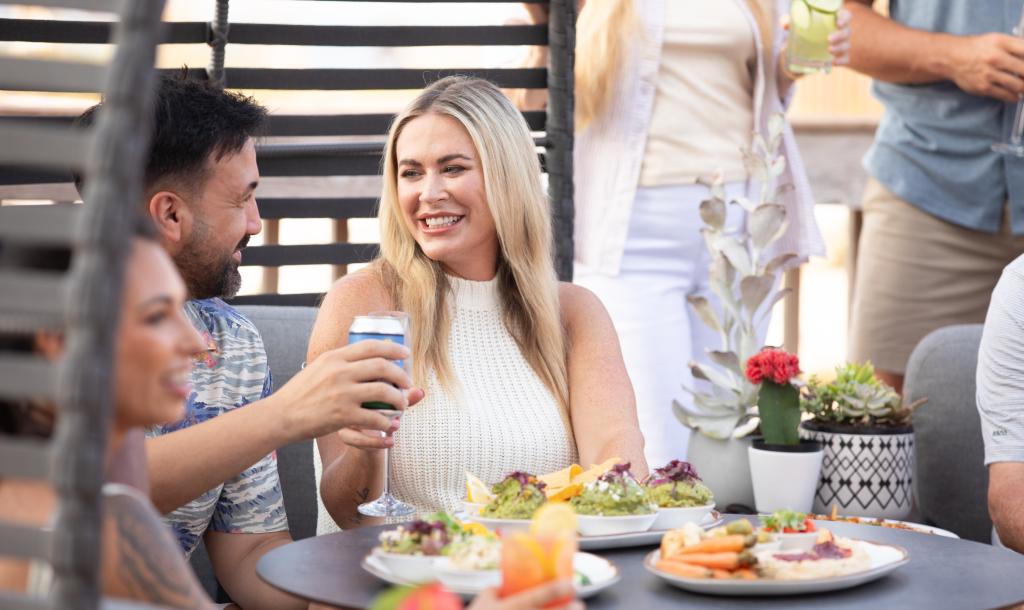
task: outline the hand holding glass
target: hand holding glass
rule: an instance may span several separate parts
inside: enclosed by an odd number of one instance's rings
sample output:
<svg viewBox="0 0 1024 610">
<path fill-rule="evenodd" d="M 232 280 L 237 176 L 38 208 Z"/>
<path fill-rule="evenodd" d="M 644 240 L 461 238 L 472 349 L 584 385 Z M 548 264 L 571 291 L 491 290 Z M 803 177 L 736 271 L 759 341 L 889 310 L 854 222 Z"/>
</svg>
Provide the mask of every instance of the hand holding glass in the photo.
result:
<svg viewBox="0 0 1024 610">
<path fill-rule="evenodd" d="M 349 331 L 349 343 L 372 339 L 390 341 L 409 346 L 409 315 L 402 312 L 374 312 L 367 316 L 355 316 Z M 391 465 L 388 448 L 384 448 L 385 471 L 384 488 L 382 495 L 374 501 L 360 505 L 357 510 L 364 515 L 378 517 L 408 516 L 416 511 L 414 507 L 400 501 L 390 494 Z M 396 420 L 403 413 L 392 405 L 380 402 L 368 402 L 362 404 L 362 408 L 373 409 Z M 411 375 L 411 358 L 395 363 Z M 386 437 L 391 435 L 389 431 L 382 434 Z"/>
</svg>

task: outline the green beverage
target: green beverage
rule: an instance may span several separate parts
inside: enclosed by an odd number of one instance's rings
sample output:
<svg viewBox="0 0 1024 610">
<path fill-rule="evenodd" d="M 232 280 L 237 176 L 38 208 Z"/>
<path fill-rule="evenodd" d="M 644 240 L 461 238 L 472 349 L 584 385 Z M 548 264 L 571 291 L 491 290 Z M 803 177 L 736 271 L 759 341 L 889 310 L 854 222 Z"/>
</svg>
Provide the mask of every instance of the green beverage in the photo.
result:
<svg viewBox="0 0 1024 610">
<path fill-rule="evenodd" d="M 371 339 L 389 341 L 405 345 L 407 322 L 399 316 L 370 315 L 368 316 L 355 316 L 349 331 L 349 344 Z M 385 411 L 394 412 L 396 407 L 387 403 L 376 401 L 361 403 L 363 408 Z M 395 362 L 398 366 L 404 368 L 404 360 Z"/>
<path fill-rule="evenodd" d="M 842 5 L 842 0 L 793 0 L 790 7 L 790 36 L 787 60 L 789 72 L 806 74 L 821 72 L 828 72 L 832 66 L 832 57 L 829 51 L 829 35 L 836 30 L 837 14 Z"/>
</svg>

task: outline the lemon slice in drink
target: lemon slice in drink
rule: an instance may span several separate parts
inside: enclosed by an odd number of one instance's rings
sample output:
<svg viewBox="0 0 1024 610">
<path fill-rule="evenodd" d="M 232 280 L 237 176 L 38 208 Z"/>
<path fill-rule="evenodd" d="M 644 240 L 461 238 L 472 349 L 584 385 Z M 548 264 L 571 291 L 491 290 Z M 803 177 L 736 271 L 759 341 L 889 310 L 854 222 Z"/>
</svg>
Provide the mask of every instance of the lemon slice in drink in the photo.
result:
<svg viewBox="0 0 1024 610">
<path fill-rule="evenodd" d="M 805 31 L 810 27 L 811 19 L 811 10 L 805 1 L 797 1 L 792 3 L 790 10 L 791 27 L 798 32 Z"/>
<path fill-rule="evenodd" d="M 562 536 L 575 534 L 577 527 L 577 521 L 575 512 L 571 505 L 561 502 L 550 502 L 541 506 L 535 513 L 530 525 L 530 534 L 535 537 Z"/>
<path fill-rule="evenodd" d="M 819 12 L 830 13 L 835 13 L 842 7 L 842 0 L 804 0 L 808 7 Z"/>
</svg>

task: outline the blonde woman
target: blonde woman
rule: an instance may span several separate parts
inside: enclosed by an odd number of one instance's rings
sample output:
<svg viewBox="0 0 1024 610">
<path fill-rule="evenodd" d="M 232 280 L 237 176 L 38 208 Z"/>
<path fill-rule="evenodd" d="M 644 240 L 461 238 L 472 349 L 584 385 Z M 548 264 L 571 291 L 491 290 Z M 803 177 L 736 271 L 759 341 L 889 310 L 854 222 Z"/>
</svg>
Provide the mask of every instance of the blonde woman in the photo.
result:
<svg viewBox="0 0 1024 610">
<path fill-rule="evenodd" d="M 328 293 L 315 324 L 308 359 L 345 342 L 352 317 L 377 310 L 402 310 L 411 314 L 414 381 L 425 388 L 426 397 L 403 416 L 391 449 L 394 495 L 422 510 L 456 509 L 465 495 L 465 472 L 471 472 L 491 483 L 513 470 L 547 473 L 577 462 L 588 465 L 616 455 L 630 462 L 640 476 L 647 473 L 632 392 L 610 320 L 600 302 L 586 289 L 558 282 L 553 268 L 549 206 L 542 185 L 536 151 L 522 116 L 493 84 L 479 79 L 454 77 L 434 82 L 397 117 L 389 133 L 384 162 L 384 187 L 380 206 L 381 256 L 370 268 L 339 280 Z M 371 441 L 374 434 L 351 429 L 317 439 L 322 464 L 321 497 L 334 522 L 344 528 L 360 524 L 357 505 L 381 493 L 383 458 Z M 330 519 L 320 518 L 321 532 Z"/>
<path fill-rule="evenodd" d="M 655 467 L 686 455 L 689 432 L 673 417 L 672 402 L 690 400 L 683 388 L 693 385 L 687 362 L 704 359 L 707 349 L 720 349 L 719 338 L 701 323 L 687 305 L 687 296 L 708 293 L 708 259 L 700 230 L 699 204 L 709 192 L 697 179 L 722 173 L 729 197 L 756 193 L 749 186 L 740 149 L 750 145 L 752 132 L 765 133 L 768 117 L 783 111 L 795 77 L 784 66 L 786 36 L 782 25 L 790 0 L 597 0 L 583 4 L 577 26 L 575 185 L 575 281 L 593 291 L 606 305 L 617 329 L 629 375 L 633 381 L 648 463 Z M 787 125 L 782 150 L 789 164 L 779 183 L 793 185 L 780 202 L 787 208 L 789 227 L 777 246 L 779 252 L 795 252 L 800 260 L 825 251 L 813 217 L 813 201 L 793 136 Z M 848 16 L 844 11 L 830 40 L 834 64 L 848 61 Z M 729 223 L 734 227 L 743 221 L 736 206 L 731 206 Z M 536 21 L 544 18 L 536 6 L 530 11 Z"/>
</svg>

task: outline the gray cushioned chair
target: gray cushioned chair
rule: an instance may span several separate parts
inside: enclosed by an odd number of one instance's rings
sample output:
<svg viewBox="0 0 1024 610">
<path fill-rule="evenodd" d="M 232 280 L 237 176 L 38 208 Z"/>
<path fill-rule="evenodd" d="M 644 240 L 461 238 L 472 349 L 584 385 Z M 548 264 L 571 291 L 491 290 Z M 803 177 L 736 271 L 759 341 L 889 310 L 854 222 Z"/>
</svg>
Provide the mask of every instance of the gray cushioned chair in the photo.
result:
<svg viewBox="0 0 1024 610">
<path fill-rule="evenodd" d="M 275 390 L 283 385 L 299 371 L 305 359 L 308 341 L 318 309 L 312 307 L 248 305 L 236 308 L 253 322 L 262 336 L 267 353 Z M 291 535 L 296 540 L 316 535 L 317 501 L 312 461 L 312 440 L 305 440 L 278 449 L 278 466 Z M 217 585 L 204 545 L 200 545 L 193 554 L 190 562 L 207 591 L 218 601 L 227 601 Z"/>
<path fill-rule="evenodd" d="M 952 531 L 963 538 L 990 543 L 992 526 L 987 507 L 988 472 L 983 463 L 984 447 L 976 404 L 975 375 L 982 324 L 948 326 L 937 330 L 924 338 L 913 351 L 907 367 L 904 390 L 908 401 L 927 396 L 928 400 L 914 415 L 915 450 L 915 498 L 921 517 L 925 522 Z"/>
</svg>

